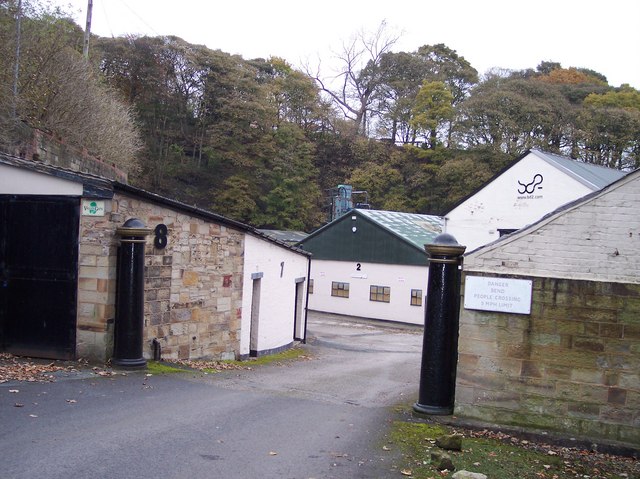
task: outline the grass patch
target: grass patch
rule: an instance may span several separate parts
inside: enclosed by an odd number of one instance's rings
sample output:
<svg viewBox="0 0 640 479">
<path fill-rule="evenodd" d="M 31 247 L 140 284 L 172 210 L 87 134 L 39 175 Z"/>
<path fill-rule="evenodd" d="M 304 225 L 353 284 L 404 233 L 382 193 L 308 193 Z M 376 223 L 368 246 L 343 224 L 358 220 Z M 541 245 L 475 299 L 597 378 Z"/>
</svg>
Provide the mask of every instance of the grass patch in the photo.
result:
<svg viewBox="0 0 640 479">
<path fill-rule="evenodd" d="M 396 421 L 390 431 L 388 446 L 398 449 L 402 455 L 402 462 L 400 468 L 402 475 L 416 479 L 449 478 L 456 471 L 439 471 L 431 461 L 431 452 L 442 451 L 435 444 L 437 437 L 447 434 L 458 433 L 463 434 L 462 451 L 443 451 L 449 454 L 456 469 L 485 474 L 489 479 L 562 479 L 567 478 L 622 479 L 638 477 L 638 462 L 632 459 L 569 448 L 534 443 L 504 434 L 487 431 L 462 431 L 445 426 L 415 422 Z"/>
<path fill-rule="evenodd" d="M 155 361 L 148 361 L 146 369 L 148 373 L 153 374 L 161 374 L 182 373 L 187 371 L 183 368 L 178 367 L 170 363 Z"/>
<path fill-rule="evenodd" d="M 241 361 L 235 360 L 201 360 L 197 359 L 191 360 L 179 360 L 174 362 L 173 368 L 177 370 L 197 370 L 206 373 L 217 373 L 229 370 L 250 370 L 256 367 L 272 364 L 285 364 L 292 361 L 299 360 L 306 360 L 310 359 L 309 354 L 303 349 L 299 347 L 294 347 L 275 354 L 262 356 Z"/>
<path fill-rule="evenodd" d="M 281 362 L 286 362 L 301 359 L 310 359 L 308 352 L 298 347 L 294 347 L 275 354 L 262 356 L 255 358 L 251 358 L 245 361 L 235 361 L 236 363 L 243 364 L 249 363 L 252 365 L 264 365 Z"/>
</svg>

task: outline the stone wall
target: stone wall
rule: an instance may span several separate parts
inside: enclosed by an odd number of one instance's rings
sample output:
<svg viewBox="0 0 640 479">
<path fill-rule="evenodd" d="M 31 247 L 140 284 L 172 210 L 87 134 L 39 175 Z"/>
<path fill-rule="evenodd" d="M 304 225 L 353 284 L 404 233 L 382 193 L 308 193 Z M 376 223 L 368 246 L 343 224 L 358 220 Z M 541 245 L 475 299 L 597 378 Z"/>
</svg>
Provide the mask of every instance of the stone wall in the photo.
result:
<svg viewBox="0 0 640 479">
<path fill-rule="evenodd" d="M 61 167 L 75 171 L 87 173 L 127 183 L 127 174 L 114 165 L 108 164 L 91 155 L 85 150 L 79 149 L 66 144 L 52 135 L 37 129 L 33 129 L 23 124 L 21 132 L 25 139 L 14 153 L 22 158 Z"/>
<path fill-rule="evenodd" d="M 103 360 L 111 356 L 115 307 L 117 238 L 114 231 L 131 217 L 140 218 L 150 229 L 163 222 L 168 228 L 168 246 L 164 249 L 153 248 L 153 234 L 147 238 L 145 263 L 144 353 L 147 358 L 152 357 L 151 342 L 156 338 L 161 345 L 163 358 L 173 359 L 206 358 L 227 359 L 236 357 L 239 353 L 243 266 L 244 233 L 227 227 L 216 222 L 188 215 L 168 207 L 121 193 L 115 193 L 113 200 L 105 202 L 106 217 L 81 217 L 77 353 L 81 357 Z"/>
<path fill-rule="evenodd" d="M 529 277 L 533 282 L 532 313 L 524 315 L 461 309 L 459 351 L 455 414 L 494 423 L 538 428 L 572 435 L 640 445 L 640 285 L 564 279 Z"/>
<path fill-rule="evenodd" d="M 113 202 L 105 201 L 106 216 L 102 217 L 81 216 L 80 227 L 77 327 L 76 340 L 76 353 L 79 357 L 97 361 L 104 361 L 111 356 L 113 347 L 113 329 L 115 313 L 117 243 L 115 229 L 124 222 L 122 215 L 112 211 Z"/>
</svg>

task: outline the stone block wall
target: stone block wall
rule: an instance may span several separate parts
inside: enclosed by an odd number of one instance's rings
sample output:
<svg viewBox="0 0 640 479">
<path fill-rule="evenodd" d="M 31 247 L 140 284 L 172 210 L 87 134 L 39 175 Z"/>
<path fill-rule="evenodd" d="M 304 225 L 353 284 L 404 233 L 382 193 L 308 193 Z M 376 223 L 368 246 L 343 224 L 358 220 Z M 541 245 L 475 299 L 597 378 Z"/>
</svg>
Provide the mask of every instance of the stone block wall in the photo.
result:
<svg viewBox="0 0 640 479">
<path fill-rule="evenodd" d="M 461 309 L 455 414 L 497 424 L 538 428 L 567 434 L 640 446 L 640 285 L 632 284 L 531 277 L 533 281 L 532 311 L 530 315 L 522 315 Z"/>
<path fill-rule="evenodd" d="M 114 165 L 108 164 L 91 155 L 85 150 L 81 150 L 66 144 L 52 135 L 43 131 L 31 128 L 23 124 L 21 133 L 25 140 L 19 145 L 15 154 L 23 158 L 65 168 L 70 170 L 89 173 L 127 183 L 127 174 Z"/>
<path fill-rule="evenodd" d="M 102 217 L 81 216 L 80 232 L 78 286 L 78 301 L 76 343 L 76 352 L 79 357 L 99 361 L 104 361 L 111 356 L 113 345 L 113 329 L 115 314 L 117 243 L 114 230 L 123 223 L 122 216 L 111 211 L 112 202 L 105 201 L 106 216 Z"/>
<path fill-rule="evenodd" d="M 102 217 L 81 217 L 77 355 L 102 361 L 112 355 L 113 326 L 115 316 L 116 264 L 118 240 L 114 231 L 131 217 L 140 218 L 150 229 L 161 223 L 168 227 L 168 243 L 165 249 L 155 249 L 152 234 L 147 239 L 145 261 L 144 352 L 146 358 L 152 358 L 152 340 L 158 339 L 165 359 L 207 358 L 228 359 L 239 355 L 243 268 L 244 233 L 210 220 L 192 216 L 171 208 L 129 195 L 116 193 L 112 201 L 106 201 L 106 215 Z"/>
</svg>

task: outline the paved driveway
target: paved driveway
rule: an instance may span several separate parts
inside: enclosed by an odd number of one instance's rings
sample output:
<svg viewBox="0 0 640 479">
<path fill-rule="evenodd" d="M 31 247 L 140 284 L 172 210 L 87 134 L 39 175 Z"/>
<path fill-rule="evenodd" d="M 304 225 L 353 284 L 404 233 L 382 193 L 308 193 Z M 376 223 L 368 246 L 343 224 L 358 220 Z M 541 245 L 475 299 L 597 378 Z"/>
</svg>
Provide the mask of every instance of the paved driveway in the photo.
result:
<svg viewBox="0 0 640 479">
<path fill-rule="evenodd" d="M 417 396 L 422 335 L 417 329 L 388 329 L 369 324 L 345 323 L 338 318 L 313 316 L 310 322 L 308 349 L 313 359 L 212 375 L 180 374 L 147 377 L 143 372 L 108 378 L 79 376 L 50 383 L 7 383 L 0 385 L 0 450 L 2 454 L 2 477 L 13 478 L 243 478 L 381 478 L 398 476 L 391 454 L 382 450 L 382 434 L 392 416 L 390 405 L 414 402 Z"/>
</svg>

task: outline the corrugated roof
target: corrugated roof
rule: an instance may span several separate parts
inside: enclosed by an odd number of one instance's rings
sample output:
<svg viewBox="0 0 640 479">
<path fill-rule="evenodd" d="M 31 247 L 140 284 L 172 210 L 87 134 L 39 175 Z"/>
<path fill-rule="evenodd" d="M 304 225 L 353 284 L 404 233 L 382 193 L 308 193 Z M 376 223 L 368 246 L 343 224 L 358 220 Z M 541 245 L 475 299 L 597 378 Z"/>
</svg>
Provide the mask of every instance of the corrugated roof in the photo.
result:
<svg viewBox="0 0 640 479">
<path fill-rule="evenodd" d="M 280 230 L 260 229 L 259 231 L 267 235 L 287 243 L 296 243 L 302 240 L 308 236 L 308 234 L 304 232 L 300 231 Z"/>
<path fill-rule="evenodd" d="M 575 160 L 567 157 L 532 149 L 531 152 L 562 170 L 593 190 L 599 190 L 603 188 L 625 176 L 628 172 L 618 170 Z"/>
<path fill-rule="evenodd" d="M 423 250 L 425 244 L 432 243 L 436 236 L 443 232 L 444 223 L 443 218 L 439 216 L 378 210 L 359 209 L 356 211 L 382 227 L 411 243 Z"/>
<path fill-rule="evenodd" d="M 565 156 L 549 153 L 534 149 L 529 149 L 511 162 L 482 185 L 478 188 L 453 204 L 444 215 L 445 217 L 459 206 L 485 188 L 511 168 L 530 154 L 534 154 L 555 167 L 569 175 L 592 190 L 597 191 L 624 177 L 628 172 L 613 169 L 579 161 Z"/>
</svg>

